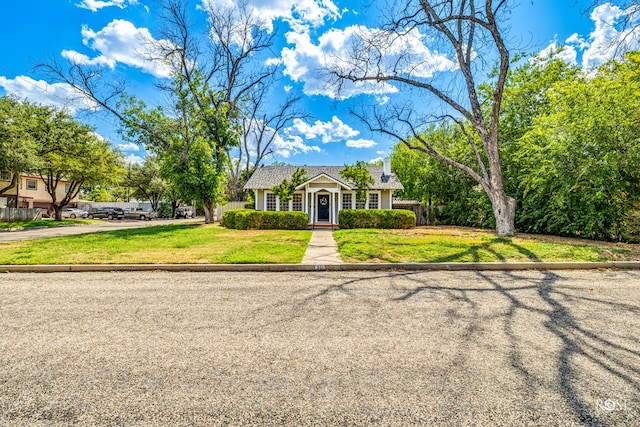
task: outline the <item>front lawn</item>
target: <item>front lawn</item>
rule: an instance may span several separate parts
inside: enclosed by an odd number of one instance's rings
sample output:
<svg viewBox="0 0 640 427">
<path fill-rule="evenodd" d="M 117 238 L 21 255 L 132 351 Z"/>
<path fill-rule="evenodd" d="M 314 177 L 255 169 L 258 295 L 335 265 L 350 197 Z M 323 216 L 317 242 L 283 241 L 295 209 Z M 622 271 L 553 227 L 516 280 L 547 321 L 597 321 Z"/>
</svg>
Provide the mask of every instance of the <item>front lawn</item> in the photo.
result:
<svg viewBox="0 0 640 427">
<path fill-rule="evenodd" d="M 510 238 L 497 237 L 492 231 L 458 227 L 429 227 L 410 230 L 378 230 L 370 229 L 338 230 L 333 233 L 339 249 L 340 255 L 344 262 L 432 262 L 577 262 L 581 261 L 596 262 L 619 260 L 640 260 L 640 245 L 617 244 L 547 236 L 521 235 Z"/>
<path fill-rule="evenodd" d="M 217 263 L 237 264 L 246 263 L 297 263 L 301 262 L 311 235 L 310 231 L 293 231 L 271 230 L 250 231 L 228 230 L 215 225 L 175 224 L 177 225 L 156 226 L 134 229 L 129 229 L 18 242 L 0 243 L 0 264 L 108 264 Z"/>
</svg>

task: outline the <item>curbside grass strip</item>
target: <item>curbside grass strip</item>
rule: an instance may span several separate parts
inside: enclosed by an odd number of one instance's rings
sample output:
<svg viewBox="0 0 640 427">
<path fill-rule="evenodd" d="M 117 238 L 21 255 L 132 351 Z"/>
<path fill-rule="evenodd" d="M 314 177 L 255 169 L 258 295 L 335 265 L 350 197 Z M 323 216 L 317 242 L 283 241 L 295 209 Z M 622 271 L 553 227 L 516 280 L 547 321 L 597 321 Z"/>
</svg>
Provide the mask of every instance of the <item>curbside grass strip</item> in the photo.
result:
<svg viewBox="0 0 640 427">
<path fill-rule="evenodd" d="M 129 271 L 211 272 L 223 271 L 234 272 L 289 272 L 312 271 L 457 271 L 486 271 L 491 270 L 504 271 L 527 270 L 584 270 L 603 269 L 640 270 L 640 261 L 614 261 L 610 262 L 526 262 L 494 263 L 490 262 L 466 263 L 377 263 L 323 264 L 67 264 L 45 265 L 0 265 L 0 273 L 96 272 Z"/>
</svg>

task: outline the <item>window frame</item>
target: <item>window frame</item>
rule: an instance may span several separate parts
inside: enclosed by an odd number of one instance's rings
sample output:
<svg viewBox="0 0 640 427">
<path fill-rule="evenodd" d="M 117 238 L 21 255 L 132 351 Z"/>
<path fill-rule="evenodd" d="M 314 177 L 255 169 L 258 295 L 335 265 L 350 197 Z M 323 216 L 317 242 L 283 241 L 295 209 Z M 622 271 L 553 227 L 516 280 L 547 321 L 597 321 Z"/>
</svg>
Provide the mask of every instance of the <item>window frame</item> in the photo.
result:
<svg viewBox="0 0 640 427">
<path fill-rule="evenodd" d="M 367 209 L 380 209 L 381 203 L 381 193 L 377 191 L 373 191 L 368 193 L 367 197 L 367 201 L 366 203 Z M 375 195 L 377 206 L 378 207 L 372 208 L 371 205 L 371 197 Z"/>
<path fill-rule="evenodd" d="M 278 198 L 276 194 L 272 192 L 266 192 L 265 195 L 265 211 L 276 211 L 278 207 Z M 270 209 L 271 205 L 274 208 Z"/>
<path fill-rule="evenodd" d="M 26 190 L 33 191 L 37 191 L 38 187 L 38 183 L 37 180 L 33 179 L 26 179 L 25 182 L 25 186 Z M 33 188 L 32 189 L 30 185 L 31 183 L 33 184 Z"/>
<path fill-rule="evenodd" d="M 303 201 L 304 197 L 302 192 L 295 192 L 291 201 L 291 210 L 294 211 L 298 211 L 302 212 L 304 207 L 303 205 Z"/>
<path fill-rule="evenodd" d="M 354 209 L 355 192 L 342 192 L 341 197 L 341 203 L 342 209 Z M 345 204 L 345 196 L 349 196 L 349 204 L 347 207 Z"/>
</svg>

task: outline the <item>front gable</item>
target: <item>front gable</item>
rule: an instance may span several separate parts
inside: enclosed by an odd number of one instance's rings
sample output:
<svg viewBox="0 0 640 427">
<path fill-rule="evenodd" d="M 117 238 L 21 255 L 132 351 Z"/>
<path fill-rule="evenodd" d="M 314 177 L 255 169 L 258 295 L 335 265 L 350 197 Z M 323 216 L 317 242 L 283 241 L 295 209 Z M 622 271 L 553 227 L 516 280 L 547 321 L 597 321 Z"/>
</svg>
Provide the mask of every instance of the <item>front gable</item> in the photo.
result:
<svg viewBox="0 0 640 427">
<path fill-rule="evenodd" d="M 342 181 L 336 179 L 330 176 L 325 173 L 321 173 L 313 177 L 296 187 L 296 190 L 301 190 L 307 188 L 322 188 L 326 187 L 335 188 L 340 188 L 344 190 L 353 190 L 353 187 Z"/>
</svg>

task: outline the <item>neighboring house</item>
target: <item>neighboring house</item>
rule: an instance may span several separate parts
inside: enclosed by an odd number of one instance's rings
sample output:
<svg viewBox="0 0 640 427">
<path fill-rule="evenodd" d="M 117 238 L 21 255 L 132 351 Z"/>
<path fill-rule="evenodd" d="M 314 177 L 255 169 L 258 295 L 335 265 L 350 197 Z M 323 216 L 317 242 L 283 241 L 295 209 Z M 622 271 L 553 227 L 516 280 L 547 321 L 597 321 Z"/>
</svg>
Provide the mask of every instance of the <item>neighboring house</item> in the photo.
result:
<svg viewBox="0 0 640 427">
<path fill-rule="evenodd" d="M 384 166 L 372 166 L 367 168 L 374 180 L 374 184 L 367 190 L 367 201 L 363 204 L 357 203 L 356 198 L 355 185 L 342 178 L 340 173 L 345 167 L 337 166 L 268 166 L 257 169 L 243 188 L 255 191 L 255 210 L 278 211 L 301 211 L 309 214 L 309 225 L 333 225 L 338 224 L 338 212 L 343 209 L 391 209 L 393 201 L 393 191 L 404 189 L 395 174 L 391 173 L 388 162 Z M 299 168 L 305 170 L 308 179 L 302 184 L 298 186 L 292 200 L 282 204 L 278 196 L 272 192 L 271 188 L 280 184 L 284 179 L 291 180 L 292 175 Z"/>
<path fill-rule="evenodd" d="M 20 179 L 19 184 L 6 192 L 0 199 L 0 208 L 5 207 L 37 208 L 50 209 L 52 204 L 51 197 L 47 191 L 44 180 L 38 176 L 30 174 L 22 173 Z M 67 185 L 65 181 L 61 181 L 56 190 L 58 201 L 65 197 Z M 3 187 L 10 183 L 10 175 L 4 172 L 0 172 L 0 187 Z M 77 206 L 78 199 L 76 198 L 71 200 L 69 207 Z"/>
</svg>

